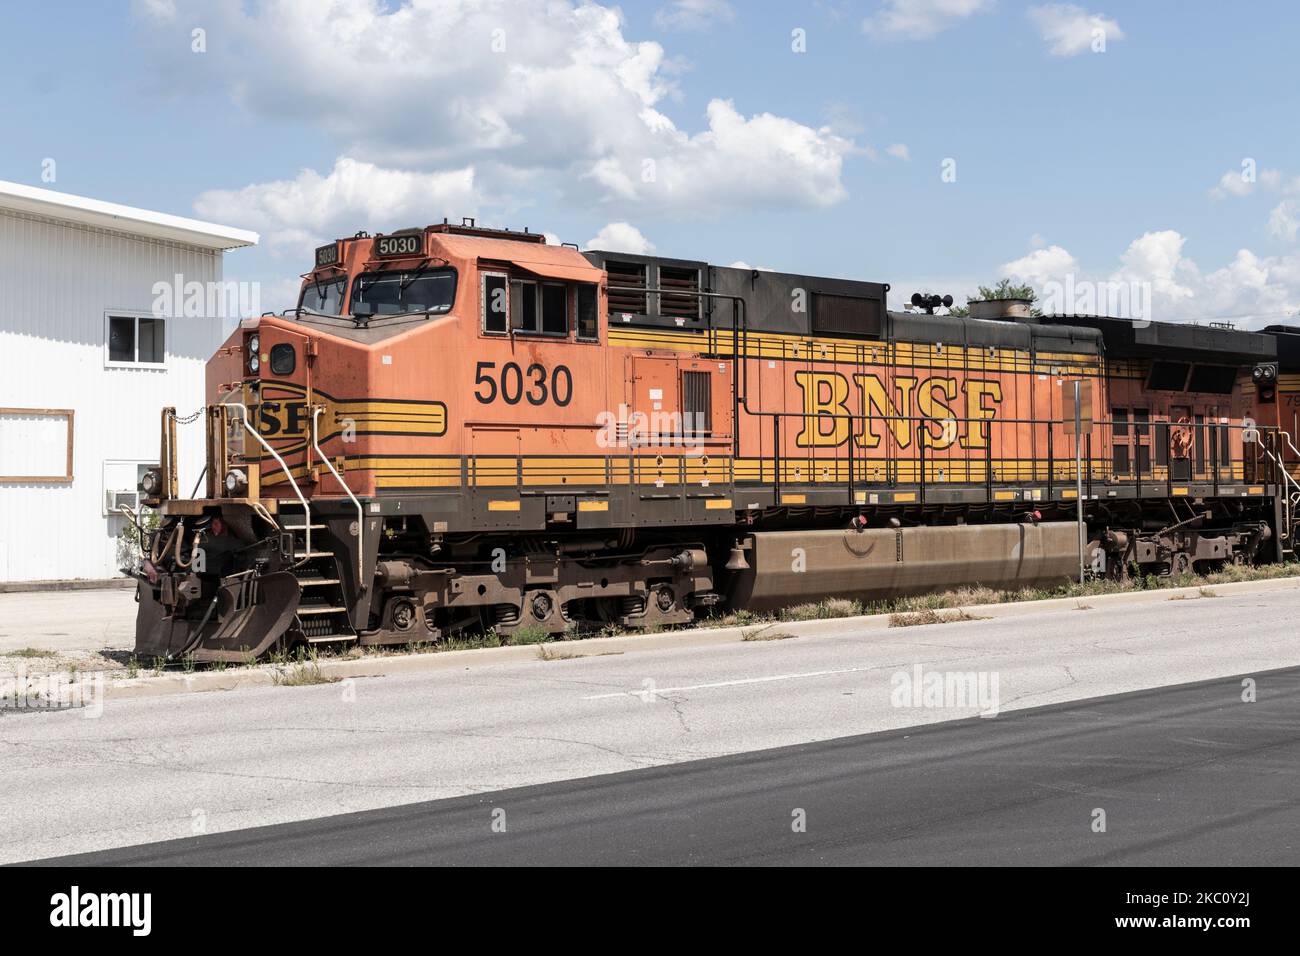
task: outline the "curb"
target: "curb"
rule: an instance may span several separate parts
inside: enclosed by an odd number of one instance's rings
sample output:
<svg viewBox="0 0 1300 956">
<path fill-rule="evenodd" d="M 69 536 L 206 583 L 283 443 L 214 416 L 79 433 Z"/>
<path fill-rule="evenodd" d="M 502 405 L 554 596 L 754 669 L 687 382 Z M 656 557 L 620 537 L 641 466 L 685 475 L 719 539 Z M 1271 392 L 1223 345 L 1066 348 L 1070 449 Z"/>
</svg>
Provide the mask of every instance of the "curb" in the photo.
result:
<svg viewBox="0 0 1300 956">
<path fill-rule="evenodd" d="M 124 576 L 120 578 L 102 579 L 78 579 L 0 582 L 0 594 L 19 593 L 57 592 L 87 590 L 125 590 L 134 589 L 138 583 L 133 579 Z"/>
<path fill-rule="evenodd" d="M 555 661 L 654 650 L 702 647 L 741 642 L 746 634 L 773 629 L 795 636 L 839 637 L 890 629 L 891 613 L 861 616 L 790 622 L 773 622 L 718 628 L 702 628 L 645 635 L 627 635 L 540 644 L 473 649 L 318 662 L 322 675 L 336 679 L 398 675 L 538 661 L 540 646 L 552 649 Z M 1091 608 L 1167 601 L 1176 597 L 1199 597 L 1202 589 L 1211 589 L 1219 596 L 1300 589 L 1300 576 L 1256 581 L 1006 603 L 964 606 L 960 609 L 981 619 L 999 619 L 1037 613 L 1077 609 L 1082 601 Z M 123 700 L 274 685 L 277 667 L 265 665 L 253 670 L 217 671 L 105 681 L 104 699 Z"/>
</svg>

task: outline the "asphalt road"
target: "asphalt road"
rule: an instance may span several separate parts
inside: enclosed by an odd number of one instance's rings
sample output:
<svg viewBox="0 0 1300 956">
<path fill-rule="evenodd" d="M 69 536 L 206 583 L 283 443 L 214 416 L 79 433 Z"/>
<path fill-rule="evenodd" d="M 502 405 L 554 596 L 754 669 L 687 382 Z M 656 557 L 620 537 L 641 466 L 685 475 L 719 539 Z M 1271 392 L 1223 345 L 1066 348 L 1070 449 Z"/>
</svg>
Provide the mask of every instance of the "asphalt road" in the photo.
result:
<svg viewBox="0 0 1300 956">
<path fill-rule="evenodd" d="M 822 779 L 814 764 L 772 762 L 752 753 L 797 745 L 845 767 L 842 796 L 857 791 L 861 827 L 914 818 L 935 827 L 961 809 L 944 801 L 1012 801 L 986 831 L 935 837 L 937 850 L 955 858 L 1000 844 L 1034 846 L 1044 835 L 1024 828 L 1038 818 L 1018 816 L 1017 803 L 1051 795 L 1109 809 L 1112 836 L 1136 816 L 1149 833 L 1158 820 L 1132 808 L 1160 796 L 1153 813 L 1196 814 L 1197 827 L 1268 806 L 1269 792 L 1245 801 L 1246 789 L 1296 783 L 1286 762 L 1255 780 L 1244 769 L 1213 774 L 1220 791 L 1143 790 L 1146 763 L 1180 755 L 1202 759 L 1242 752 L 1251 733 L 1263 747 L 1295 729 L 1268 701 L 1237 705 L 1233 725 L 1191 724 L 1164 738 L 1098 736 L 1102 750 L 1077 752 L 1070 732 L 1044 732 L 1045 754 L 1065 761 L 1039 780 L 1015 746 L 1014 711 L 1146 689 L 1300 666 L 1300 587 L 1283 590 L 1142 603 L 1026 613 L 1022 616 L 860 632 L 829 625 L 818 635 L 363 678 L 332 685 L 252 688 L 156 698 L 107 701 L 97 720 L 86 713 L 0 710 L 0 862 L 15 862 L 233 831 L 562 782 L 576 796 L 597 776 L 653 768 L 642 780 L 668 780 L 686 807 L 696 806 L 693 761 L 728 758 L 734 767 L 759 767 L 749 779 L 755 802 L 728 828 L 708 817 L 707 831 L 789 824 L 795 806 L 809 810 L 807 844 L 820 846 L 817 826 L 848 817 L 797 784 Z M 954 738 L 952 747 L 907 763 L 906 750 L 935 731 L 908 730 L 869 772 L 852 772 L 860 750 L 840 739 L 969 718 L 982 710 L 977 701 L 896 694 L 920 666 L 922 678 L 968 674 L 996 693 L 998 716 L 978 719 Z M 870 788 L 891 774 L 906 776 L 895 808 Z M 657 852 L 587 827 L 619 851 Z M 507 834 L 527 832 L 524 818 L 507 812 Z M 1151 719 L 1131 711 L 1129 735 L 1140 733 Z M 1262 852 L 1287 852 L 1286 840 L 1275 839 Z M 1087 844 L 1099 855 L 1109 845 L 1099 838 Z M 608 825 L 632 826 L 623 816 Z"/>
<path fill-rule="evenodd" d="M 1294 865 L 1300 862 L 1300 667 L 1255 676 L 1257 700 L 1243 703 L 1241 681 L 1226 679 L 1022 711 L 993 720 L 980 718 L 485 794 L 116 850 L 53 861 L 73 865 L 462 865 L 969 864 Z"/>
</svg>

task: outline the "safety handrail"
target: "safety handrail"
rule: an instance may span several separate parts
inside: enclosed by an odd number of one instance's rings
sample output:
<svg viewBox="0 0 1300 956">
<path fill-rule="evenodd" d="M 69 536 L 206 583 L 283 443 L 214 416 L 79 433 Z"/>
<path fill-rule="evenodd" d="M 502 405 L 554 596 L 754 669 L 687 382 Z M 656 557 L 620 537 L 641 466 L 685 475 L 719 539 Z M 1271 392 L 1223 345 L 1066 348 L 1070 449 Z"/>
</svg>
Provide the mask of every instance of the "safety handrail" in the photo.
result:
<svg viewBox="0 0 1300 956">
<path fill-rule="evenodd" d="M 241 421 L 246 431 L 252 435 L 268 454 L 274 458 L 281 468 L 304 509 L 305 541 L 305 555 L 302 561 L 295 562 L 295 567 L 309 560 L 312 552 L 311 543 L 311 519 L 310 504 L 301 491 L 290 470 L 279 453 L 274 450 L 249 422 L 247 407 L 241 402 L 227 401 L 220 403 L 224 407 L 238 408 L 242 411 Z"/>
<path fill-rule="evenodd" d="M 367 590 L 363 574 L 364 564 L 364 511 L 361 504 L 329 459 L 323 452 L 319 445 L 318 426 L 318 417 L 322 410 L 322 405 L 313 407 L 312 424 L 312 444 L 315 451 L 338 483 L 356 507 L 358 516 L 358 588 L 361 593 Z"/>
</svg>

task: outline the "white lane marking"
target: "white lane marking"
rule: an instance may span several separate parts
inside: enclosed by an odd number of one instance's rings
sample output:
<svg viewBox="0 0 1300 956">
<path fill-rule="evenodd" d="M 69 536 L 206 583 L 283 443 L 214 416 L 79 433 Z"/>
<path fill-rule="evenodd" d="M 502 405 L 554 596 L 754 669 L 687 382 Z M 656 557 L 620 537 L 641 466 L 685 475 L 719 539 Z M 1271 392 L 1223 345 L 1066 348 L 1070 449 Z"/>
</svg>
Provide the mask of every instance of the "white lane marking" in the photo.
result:
<svg viewBox="0 0 1300 956">
<path fill-rule="evenodd" d="M 693 690 L 708 689 L 828 676 L 852 673 L 880 669 L 879 665 L 778 675 L 664 688 L 642 689 L 585 696 L 581 700 L 596 700 L 617 698 L 626 696 L 641 697 L 649 695 L 659 696 Z"/>
</svg>

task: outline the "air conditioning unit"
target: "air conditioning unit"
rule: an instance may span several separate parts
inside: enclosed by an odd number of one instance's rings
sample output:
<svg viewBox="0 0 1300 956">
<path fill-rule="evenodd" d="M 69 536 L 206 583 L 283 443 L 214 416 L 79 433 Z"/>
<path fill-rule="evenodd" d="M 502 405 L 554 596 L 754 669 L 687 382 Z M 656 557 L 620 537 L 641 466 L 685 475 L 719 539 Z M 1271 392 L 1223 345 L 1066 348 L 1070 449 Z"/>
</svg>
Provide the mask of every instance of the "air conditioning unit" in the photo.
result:
<svg viewBox="0 0 1300 956">
<path fill-rule="evenodd" d="M 120 508 L 125 507 L 134 512 L 139 509 L 141 497 L 139 491 L 127 490 L 110 490 L 105 492 L 105 513 L 110 514 L 120 514 Z"/>
</svg>

